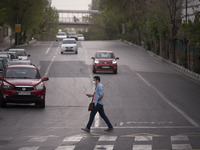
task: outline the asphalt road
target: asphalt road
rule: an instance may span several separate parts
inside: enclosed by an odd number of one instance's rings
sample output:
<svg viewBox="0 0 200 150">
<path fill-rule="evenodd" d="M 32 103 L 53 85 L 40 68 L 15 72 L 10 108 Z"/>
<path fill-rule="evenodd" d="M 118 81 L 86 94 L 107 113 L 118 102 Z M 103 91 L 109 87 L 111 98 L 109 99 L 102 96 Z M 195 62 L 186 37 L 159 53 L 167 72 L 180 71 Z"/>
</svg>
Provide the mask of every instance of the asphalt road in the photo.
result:
<svg viewBox="0 0 200 150">
<path fill-rule="evenodd" d="M 50 80 L 46 82 L 47 92 L 45 109 L 37 108 L 33 105 L 8 105 L 8 107 L 0 110 L 0 150 L 94 150 L 102 149 L 111 150 L 165 150 L 172 149 L 177 150 L 200 149 L 200 82 L 187 76 L 160 60 L 149 55 L 135 46 L 130 46 L 119 41 L 87 41 L 79 42 L 79 52 L 77 55 L 72 53 L 61 55 L 59 49 L 59 42 L 38 42 L 31 46 L 25 48 L 31 56 L 30 59 L 35 65 L 39 67 L 42 76 L 48 76 Z M 92 60 L 91 58 L 97 50 L 112 50 L 119 58 L 118 65 L 119 69 L 118 74 L 95 74 L 101 76 L 101 81 L 105 88 L 105 111 L 107 115 L 114 127 L 114 131 L 110 132 L 105 132 L 106 125 L 102 119 L 97 115 L 93 124 L 91 133 L 86 133 L 80 129 L 86 126 L 89 116 L 87 109 L 88 105 L 91 100 L 84 95 L 87 93 L 93 93 L 94 88 L 92 83 L 94 74 L 91 69 Z"/>
</svg>

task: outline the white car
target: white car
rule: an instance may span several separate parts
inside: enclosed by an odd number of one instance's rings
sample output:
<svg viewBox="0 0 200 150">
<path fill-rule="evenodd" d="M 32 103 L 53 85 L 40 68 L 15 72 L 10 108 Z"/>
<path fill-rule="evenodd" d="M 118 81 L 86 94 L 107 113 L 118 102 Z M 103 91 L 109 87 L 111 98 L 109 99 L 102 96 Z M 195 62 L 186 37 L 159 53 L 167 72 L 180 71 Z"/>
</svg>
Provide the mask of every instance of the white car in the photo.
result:
<svg viewBox="0 0 200 150">
<path fill-rule="evenodd" d="M 9 52 L 16 52 L 18 56 L 19 59 L 22 60 L 28 60 L 28 56 L 29 57 L 31 56 L 27 54 L 25 50 L 26 49 L 9 49 Z"/>
<path fill-rule="evenodd" d="M 78 41 L 84 41 L 85 40 L 83 34 L 79 34 L 77 35 Z"/>
<path fill-rule="evenodd" d="M 61 54 L 63 54 L 65 52 L 75 52 L 77 55 L 78 51 L 78 45 L 75 39 L 73 38 L 66 38 L 65 40 L 64 38 L 61 44 L 60 51 L 61 49 Z"/>
<path fill-rule="evenodd" d="M 56 41 L 61 41 L 66 38 L 67 38 L 67 36 L 65 32 L 58 32 L 56 36 Z"/>
</svg>

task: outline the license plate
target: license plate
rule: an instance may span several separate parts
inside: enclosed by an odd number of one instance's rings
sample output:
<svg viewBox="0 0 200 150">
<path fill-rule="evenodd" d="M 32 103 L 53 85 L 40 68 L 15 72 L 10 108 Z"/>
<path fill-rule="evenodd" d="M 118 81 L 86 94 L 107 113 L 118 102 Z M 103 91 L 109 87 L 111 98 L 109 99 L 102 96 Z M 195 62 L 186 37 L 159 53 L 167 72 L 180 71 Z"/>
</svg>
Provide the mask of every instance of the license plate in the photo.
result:
<svg viewBox="0 0 200 150">
<path fill-rule="evenodd" d="M 110 69 L 110 67 L 108 66 L 102 66 L 102 69 Z"/>
<path fill-rule="evenodd" d="M 24 91 L 20 91 L 19 93 L 18 91 L 18 95 L 31 95 L 31 93 L 29 92 Z"/>
</svg>

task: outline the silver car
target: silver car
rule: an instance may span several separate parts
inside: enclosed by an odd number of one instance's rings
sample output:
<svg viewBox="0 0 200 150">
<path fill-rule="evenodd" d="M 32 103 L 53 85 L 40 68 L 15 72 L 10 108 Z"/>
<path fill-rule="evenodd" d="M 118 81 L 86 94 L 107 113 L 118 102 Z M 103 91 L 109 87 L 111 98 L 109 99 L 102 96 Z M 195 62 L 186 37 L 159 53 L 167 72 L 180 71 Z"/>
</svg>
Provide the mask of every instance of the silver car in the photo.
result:
<svg viewBox="0 0 200 150">
<path fill-rule="evenodd" d="M 61 49 L 61 54 L 63 54 L 65 52 L 75 52 L 77 55 L 78 51 L 78 46 L 77 41 L 73 38 L 66 38 L 65 40 L 64 38 L 61 44 L 60 51 Z"/>
</svg>

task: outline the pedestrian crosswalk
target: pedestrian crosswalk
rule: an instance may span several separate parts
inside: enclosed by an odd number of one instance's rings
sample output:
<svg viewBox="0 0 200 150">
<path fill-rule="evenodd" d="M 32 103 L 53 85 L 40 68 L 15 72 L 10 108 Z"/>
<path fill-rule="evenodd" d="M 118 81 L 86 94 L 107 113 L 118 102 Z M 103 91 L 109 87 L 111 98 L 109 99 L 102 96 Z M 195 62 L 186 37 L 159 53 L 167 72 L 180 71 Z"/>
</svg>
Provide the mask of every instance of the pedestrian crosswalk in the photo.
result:
<svg viewBox="0 0 200 150">
<path fill-rule="evenodd" d="M 94 143 L 94 145 L 90 145 L 90 147 L 83 149 L 100 150 L 113 150 L 118 149 L 123 150 L 123 147 L 118 148 L 118 143 L 119 141 L 120 145 L 124 145 L 124 149 L 126 150 L 130 149 L 131 150 L 161 150 L 159 149 L 166 150 L 170 149 L 175 150 L 195 150 L 200 149 L 200 145 L 195 145 L 196 142 L 192 142 L 195 141 L 200 141 L 200 135 L 195 136 L 191 137 L 190 135 L 186 136 L 187 135 L 174 135 L 170 136 L 160 135 L 143 134 L 133 135 L 112 135 L 101 135 L 82 134 L 78 135 L 68 136 L 61 138 L 58 136 L 45 136 L 27 137 L 27 142 L 24 142 L 29 146 L 22 146 L 17 148 L 17 150 L 42 150 L 45 144 L 40 144 L 43 143 L 48 143 L 48 140 L 50 140 L 58 138 L 62 140 L 56 145 L 53 145 L 51 149 L 54 150 L 82 150 L 82 145 L 86 146 L 88 144 L 84 144 L 84 142 L 86 142 L 90 143 L 90 142 Z M 162 146 L 162 143 L 170 143 L 168 144 L 163 144 Z M 0 143 L 0 147 L 1 149 L 1 145 Z"/>
</svg>

